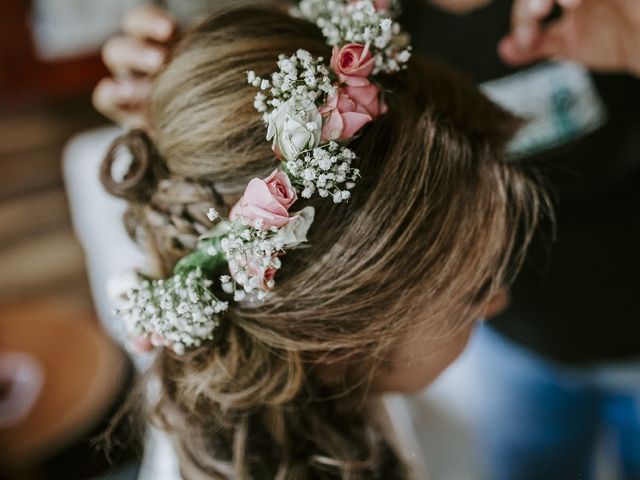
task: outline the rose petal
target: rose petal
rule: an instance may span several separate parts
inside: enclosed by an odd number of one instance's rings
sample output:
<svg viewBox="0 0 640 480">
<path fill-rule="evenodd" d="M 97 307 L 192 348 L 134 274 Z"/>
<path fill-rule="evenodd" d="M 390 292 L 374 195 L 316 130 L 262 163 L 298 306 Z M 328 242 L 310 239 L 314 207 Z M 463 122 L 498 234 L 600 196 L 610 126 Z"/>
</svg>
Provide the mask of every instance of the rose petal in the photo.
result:
<svg viewBox="0 0 640 480">
<path fill-rule="evenodd" d="M 247 205 L 254 205 L 261 208 L 281 214 L 283 212 L 287 216 L 286 209 L 275 200 L 271 194 L 267 185 L 264 181 L 256 178 L 254 178 L 248 184 L 244 192 L 242 206 Z"/>
<path fill-rule="evenodd" d="M 279 227 L 288 223 L 289 217 L 287 209 L 276 200 L 271 193 L 266 183 L 262 180 L 254 178 L 248 184 L 242 197 L 231 210 L 230 215 L 230 219 L 235 220 L 238 216 L 242 216 L 250 220 L 263 219 L 263 228 L 267 229 L 273 226 Z"/>
<path fill-rule="evenodd" d="M 335 108 L 325 122 L 322 129 L 322 141 L 331 140 L 336 140 L 340 138 L 343 130 L 344 125 L 342 117 L 338 111 Z"/>
<path fill-rule="evenodd" d="M 276 213 L 272 210 L 270 210 L 251 204 L 241 205 L 240 209 L 242 216 L 251 220 L 262 219 L 263 221 L 263 227 L 265 230 L 274 226 L 279 227 L 286 225 L 289 221 L 289 217 L 286 209 L 276 202 L 274 202 L 282 211 L 282 213 Z"/>
<path fill-rule="evenodd" d="M 349 86 L 362 87 L 366 86 L 370 84 L 369 80 L 366 77 L 352 76 L 339 73 L 338 76 L 340 81 L 345 84 Z"/>
<path fill-rule="evenodd" d="M 344 79 L 352 79 L 349 81 L 355 81 L 353 78 L 361 77 L 365 79 L 372 73 L 374 66 L 374 59 L 368 47 L 365 45 L 354 43 L 344 45 L 340 50 L 336 45 L 332 50 L 331 67 L 338 75 L 341 81 L 347 83 Z"/>
<path fill-rule="evenodd" d="M 332 95 L 327 98 L 327 101 L 325 105 L 318 110 L 322 114 L 328 113 L 332 110 L 337 107 L 337 106 L 339 95 Z"/>
<path fill-rule="evenodd" d="M 330 62 L 330 66 L 333 71 L 337 73 L 339 73 L 340 69 L 338 61 L 339 57 L 340 50 L 338 46 L 334 46 L 332 50 L 332 54 Z"/>
<path fill-rule="evenodd" d="M 342 132 L 341 139 L 345 140 L 350 138 L 366 124 L 372 120 L 372 117 L 368 114 L 356 112 L 347 112 L 342 115 L 342 119 L 344 124 L 344 127 Z"/>
<path fill-rule="evenodd" d="M 362 64 L 361 62 L 358 67 L 354 69 L 350 69 L 348 74 L 349 76 L 364 77 L 368 77 L 373 70 L 374 66 L 374 58 L 370 58 Z"/>
<path fill-rule="evenodd" d="M 356 102 L 362 106 L 373 118 L 380 114 L 379 99 L 378 100 L 379 92 L 379 88 L 373 84 L 369 84 L 368 86 L 358 87 L 351 87 L 349 86 L 345 88 L 346 93 Z"/>
<path fill-rule="evenodd" d="M 337 109 L 342 113 L 353 111 L 357 111 L 358 106 L 354 100 L 347 94 L 341 93 L 338 100 Z"/>
<path fill-rule="evenodd" d="M 297 201 L 297 194 L 291 183 L 289 178 L 286 173 L 276 168 L 264 181 L 273 197 L 284 207 L 288 210 L 291 206 L 291 205 Z"/>
</svg>

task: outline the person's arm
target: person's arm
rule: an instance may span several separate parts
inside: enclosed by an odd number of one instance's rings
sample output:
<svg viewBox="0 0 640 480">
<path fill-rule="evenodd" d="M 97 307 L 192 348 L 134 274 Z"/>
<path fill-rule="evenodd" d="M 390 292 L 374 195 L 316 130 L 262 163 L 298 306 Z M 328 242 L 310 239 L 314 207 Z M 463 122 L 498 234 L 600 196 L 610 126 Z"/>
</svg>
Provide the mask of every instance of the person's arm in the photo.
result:
<svg viewBox="0 0 640 480">
<path fill-rule="evenodd" d="M 640 1 L 636 0 L 515 0 L 512 14 L 512 30 L 499 44 L 499 53 L 504 61 L 513 65 L 520 65 L 549 58 L 557 58 L 575 61 L 597 71 L 626 72 L 640 77 Z M 563 12 L 560 18 L 545 25 L 544 19 L 547 18 L 556 4 L 562 7 Z"/>
<path fill-rule="evenodd" d="M 111 38 L 105 45 L 102 52 L 104 62 L 113 76 L 102 79 L 93 92 L 93 103 L 97 110 L 121 126 L 145 128 L 146 124 L 145 113 L 153 77 L 159 72 L 168 57 L 168 45 L 176 39 L 178 31 L 177 21 L 167 12 L 152 6 L 143 6 L 132 11 L 123 19 L 122 34 Z"/>
</svg>

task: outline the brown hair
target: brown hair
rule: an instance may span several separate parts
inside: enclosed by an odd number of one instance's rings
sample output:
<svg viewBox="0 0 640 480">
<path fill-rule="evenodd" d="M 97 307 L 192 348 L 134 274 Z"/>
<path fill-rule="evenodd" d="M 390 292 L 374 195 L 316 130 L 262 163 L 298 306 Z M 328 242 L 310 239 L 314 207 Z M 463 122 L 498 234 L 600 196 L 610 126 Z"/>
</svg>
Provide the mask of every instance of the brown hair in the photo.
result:
<svg viewBox="0 0 640 480">
<path fill-rule="evenodd" d="M 447 69 L 415 57 L 406 72 L 382 80 L 390 111 L 367 126 L 350 146 L 357 152 L 362 176 L 347 205 L 319 199 L 302 202 L 316 207 L 316 219 L 310 231 L 310 247 L 286 254 L 272 296 L 259 308 L 247 309 L 235 304 L 227 314 L 218 340 L 179 357 L 166 349 L 158 354 L 155 368 L 163 389 L 153 411 L 155 420 L 174 437 L 186 478 L 370 479 L 406 478 L 403 467 L 363 409 L 371 381 L 397 338 L 424 318 L 433 326 L 433 338 L 445 339 L 500 286 L 510 281 L 535 225 L 542 194 L 518 165 L 504 162 L 503 147 L 518 127 L 518 121 L 481 95 L 475 87 Z M 159 275 L 168 275 L 175 261 L 188 250 L 206 225 L 203 214 L 209 206 L 228 209 L 251 177 L 267 175 L 277 163 L 265 137 L 265 128 L 252 103 L 256 90 L 246 83 L 245 72 L 251 69 L 261 76 L 273 71 L 278 53 L 290 54 L 300 47 L 328 59 L 330 53 L 316 27 L 272 8 L 242 7 L 222 9 L 188 33 L 155 83 L 149 113 L 153 146 L 139 130 L 122 137 L 107 157 L 103 174 L 108 189 L 132 202 L 127 219 L 132 234 L 154 256 Z M 117 188 L 109 173 L 116 149 L 134 142 L 145 150 L 146 161 L 139 160 L 127 178 L 139 178 L 139 188 Z M 321 372 L 326 365 L 341 366 L 329 381 Z"/>
</svg>

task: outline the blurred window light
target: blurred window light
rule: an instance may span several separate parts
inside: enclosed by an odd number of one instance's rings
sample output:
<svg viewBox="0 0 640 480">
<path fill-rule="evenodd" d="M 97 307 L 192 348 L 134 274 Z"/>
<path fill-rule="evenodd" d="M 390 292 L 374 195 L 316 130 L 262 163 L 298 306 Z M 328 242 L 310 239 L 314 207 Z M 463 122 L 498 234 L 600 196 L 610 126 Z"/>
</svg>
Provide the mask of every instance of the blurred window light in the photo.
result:
<svg viewBox="0 0 640 480">
<path fill-rule="evenodd" d="M 33 13 L 32 17 L 34 42 L 36 53 L 42 60 L 51 61 L 94 53 L 100 49 L 105 40 L 119 30 L 121 20 L 125 13 L 134 7 L 145 2 L 140 0 L 35 0 L 33 6 Z"/>
</svg>

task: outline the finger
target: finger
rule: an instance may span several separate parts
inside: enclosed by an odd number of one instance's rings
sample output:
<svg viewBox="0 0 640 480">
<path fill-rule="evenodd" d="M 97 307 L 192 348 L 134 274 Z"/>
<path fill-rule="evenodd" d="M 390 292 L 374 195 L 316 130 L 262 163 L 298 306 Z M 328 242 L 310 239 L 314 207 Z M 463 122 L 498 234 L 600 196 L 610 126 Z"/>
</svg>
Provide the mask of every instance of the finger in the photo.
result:
<svg viewBox="0 0 640 480">
<path fill-rule="evenodd" d="M 539 48 L 531 46 L 527 49 L 522 49 L 512 34 L 504 38 L 498 45 L 498 53 L 502 60 L 507 64 L 513 66 L 519 66 L 528 64 L 539 60 L 545 58 Z"/>
<path fill-rule="evenodd" d="M 583 3 L 584 3 L 584 0 L 557 0 L 558 4 L 564 8 L 565 9 L 574 9 L 578 7 Z"/>
<path fill-rule="evenodd" d="M 152 40 L 161 43 L 165 43 L 171 40 L 177 34 L 178 26 L 176 19 L 167 12 L 151 5 L 144 5 L 133 10 L 123 18 L 122 29 L 125 34 L 141 39 Z"/>
<path fill-rule="evenodd" d="M 149 75 L 153 75 L 158 72 L 166 60 L 168 55 L 167 49 L 161 46 L 149 43 L 135 38 L 123 36 L 116 36 L 107 41 L 102 51 L 102 55 L 105 65 L 115 74 L 119 74 L 129 72 L 137 72 Z"/>
<path fill-rule="evenodd" d="M 138 121 L 144 114 L 151 89 L 151 81 L 147 79 L 131 79 L 124 81 L 117 81 L 111 78 L 106 78 L 99 82 L 93 93 L 92 100 L 95 107 L 98 111 L 115 122 L 122 125 L 129 125 L 132 120 Z"/>
<path fill-rule="evenodd" d="M 540 30 L 540 22 L 551 13 L 555 0 L 516 0 L 513 6 L 512 13 L 512 34 L 518 47 L 523 50 L 529 49 L 537 40 Z"/>
<path fill-rule="evenodd" d="M 130 78 L 123 80 L 117 80 L 110 78 L 106 78 L 101 81 L 96 88 L 96 91 L 104 91 L 105 95 L 103 100 L 120 105 L 133 106 L 147 103 L 151 94 L 152 82 L 150 79 L 138 79 Z"/>
<path fill-rule="evenodd" d="M 514 66 L 518 66 L 553 57 L 568 59 L 572 59 L 572 55 L 570 44 L 567 40 L 567 35 L 562 23 L 558 23 L 549 26 L 542 31 L 535 43 L 527 49 L 521 49 L 516 39 L 511 35 L 506 37 L 499 43 L 498 48 L 499 55 L 505 63 Z"/>
</svg>

